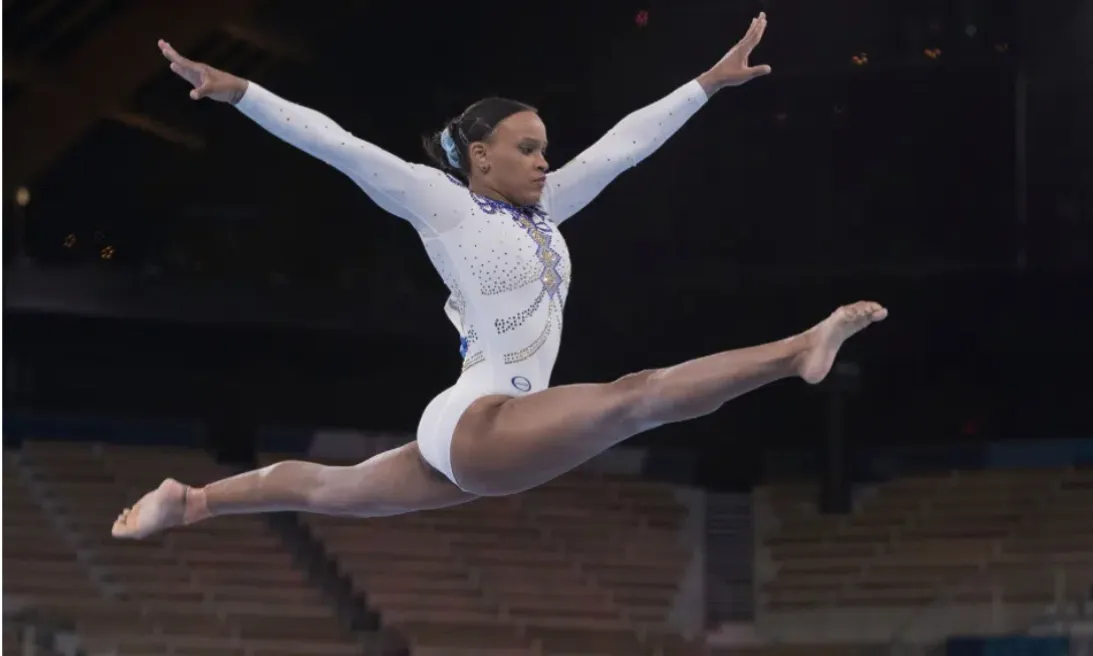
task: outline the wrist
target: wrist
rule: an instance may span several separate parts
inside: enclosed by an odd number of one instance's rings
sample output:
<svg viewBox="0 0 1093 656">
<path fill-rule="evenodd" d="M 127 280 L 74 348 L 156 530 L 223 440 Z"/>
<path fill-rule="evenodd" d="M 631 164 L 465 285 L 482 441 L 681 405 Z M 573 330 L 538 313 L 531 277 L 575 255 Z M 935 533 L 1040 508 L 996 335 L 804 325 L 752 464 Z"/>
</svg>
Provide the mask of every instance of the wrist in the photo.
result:
<svg viewBox="0 0 1093 656">
<path fill-rule="evenodd" d="M 706 93 L 707 97 L 711 97 L 724 86 L 722 80 L 715 74 L 711 71 L 707 71 L 696 78 L 696 80 L 702 87 Z"/>
<path fill-rule="evenodd" d="M 244 96 L 249 86 L 249 82 L 247 80 L 240 78 L 236 78 L 236 80 L 233 84 L 231 93 L 228 102 L 232 105 L 238 104 Z"/>
</svg>

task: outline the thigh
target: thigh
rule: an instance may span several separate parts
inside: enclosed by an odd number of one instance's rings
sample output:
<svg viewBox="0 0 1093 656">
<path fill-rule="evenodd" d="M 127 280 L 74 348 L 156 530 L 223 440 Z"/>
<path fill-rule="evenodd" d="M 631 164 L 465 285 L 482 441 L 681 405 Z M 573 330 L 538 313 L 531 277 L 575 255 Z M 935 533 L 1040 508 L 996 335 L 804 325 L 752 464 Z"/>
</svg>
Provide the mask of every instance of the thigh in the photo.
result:
<svg viewBox="0 0 1093 656">
<path fill-rule="evenodd" d="M 614 445 L 651 427 L 644 422 L 642 409 L 647 380 L 651 372 L 640 372 L 609 383 L 559 386 L 521 397 L 489 396 L 479 399 L 464 412 L 454 431 L 451 456 L 454 473 L 461 487 L 479 494 L 510 494 L 533 488 L 571 470 Z"/>
<path fill-rule="evenodd" d="M 460 415 L 473 400 L 472 398 L 460 408 L 457 387 L 451 387 L 438 394 L 427 406 L 420 418 L 416 433 L 416 441 L 417 447 L 425 462 L 440 474 L 453 481 L 450 452 L 453 432 Z"/>
</svg>

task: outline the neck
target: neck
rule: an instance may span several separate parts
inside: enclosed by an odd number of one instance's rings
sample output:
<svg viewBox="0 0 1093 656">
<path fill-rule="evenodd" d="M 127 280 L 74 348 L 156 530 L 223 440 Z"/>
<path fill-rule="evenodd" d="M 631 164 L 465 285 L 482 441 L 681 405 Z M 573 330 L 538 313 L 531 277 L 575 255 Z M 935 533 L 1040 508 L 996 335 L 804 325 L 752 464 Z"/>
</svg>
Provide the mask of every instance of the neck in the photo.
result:
<svg viewBox="0 0 1093 656">
<path fill-rule="evenodd" d="M 477 179 L 473 179 L 468 183 L 468 188 L 474 193 L 481 196 L 506 203 L 519 208 L 520 204 L 514 202 L 496 189 Z"/>
</svg>

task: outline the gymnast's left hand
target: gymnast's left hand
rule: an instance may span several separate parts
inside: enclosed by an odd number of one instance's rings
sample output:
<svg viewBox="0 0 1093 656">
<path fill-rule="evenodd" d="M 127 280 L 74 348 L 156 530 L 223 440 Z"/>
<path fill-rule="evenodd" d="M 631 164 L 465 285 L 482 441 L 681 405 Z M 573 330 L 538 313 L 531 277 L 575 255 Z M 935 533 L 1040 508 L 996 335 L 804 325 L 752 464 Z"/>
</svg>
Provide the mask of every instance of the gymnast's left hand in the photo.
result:
<svg viewBox="0 0 1093 656">
<path fill-rule="evenodd" d="M 771 67 L 767 65 L 751 66 L 748 60 L 753 50 L 760 42 L 767 26 L 767 18 L 764 11 L 753 19 L 745 36 L 716 64 L 698 79 L 708 91 L 715 91 L 719 88 L 727 86 L 739 86 L 751 80 L 771 73 Z"/>
</svg>

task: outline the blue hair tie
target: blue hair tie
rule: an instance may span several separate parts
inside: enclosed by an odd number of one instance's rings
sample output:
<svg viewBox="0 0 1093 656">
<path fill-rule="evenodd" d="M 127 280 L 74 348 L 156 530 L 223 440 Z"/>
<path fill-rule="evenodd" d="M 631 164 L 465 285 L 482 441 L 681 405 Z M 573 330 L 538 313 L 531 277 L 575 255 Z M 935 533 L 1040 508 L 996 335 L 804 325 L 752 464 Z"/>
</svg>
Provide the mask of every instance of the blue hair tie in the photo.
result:
<svg viewBox="0 0 1093 656">
<path fill-rule="evenodd" d="M 460 169 L 460 156 L 455 141 L 452 136 L 449 128 L 445 128 L 440 135 L 440 144 L 446 155 L 447 160 L 450 166 L 457 169 Z"/>
</svg>

